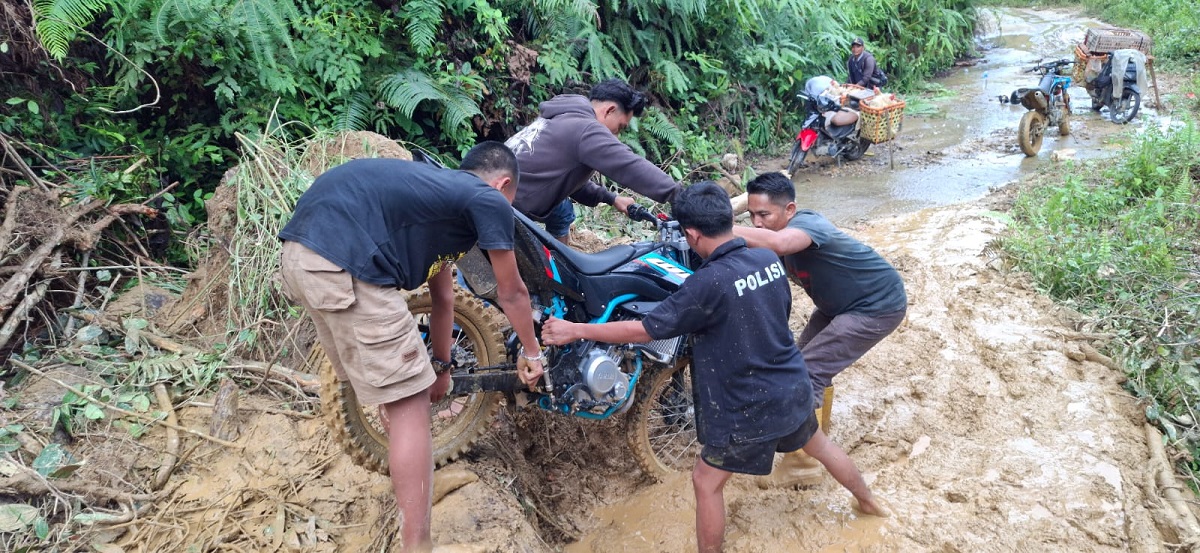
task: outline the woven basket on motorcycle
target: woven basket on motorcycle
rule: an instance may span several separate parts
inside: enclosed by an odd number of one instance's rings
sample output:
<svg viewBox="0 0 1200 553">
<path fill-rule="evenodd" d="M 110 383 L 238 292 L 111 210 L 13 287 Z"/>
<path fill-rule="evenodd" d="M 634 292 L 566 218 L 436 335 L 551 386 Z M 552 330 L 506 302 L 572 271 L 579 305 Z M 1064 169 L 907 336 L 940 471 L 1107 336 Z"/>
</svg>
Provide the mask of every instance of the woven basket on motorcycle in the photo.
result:
<svg viewBox="0 0 1200 553">
<path fill-rule="evenodd" d="M 840 84 L 830 88 L 832 89 L 826 92 L 832 96 L 837 96 L 842 107 L 846 107 L 850 105 L 852 98 L 852 96 L 855 92 L 869 90 L 866 88 L 858 85 L 850 84 Z"/>
<path fill-rule="evenodd" d="M 860 135 L 871 143 L 877 144 L 893 140 L 901 129 L 905 102 L 893 94 L 882 94 L 860 103 L 861 120 L 860 125 Z"/>
<path fill-rule="evenodd" d="M 1108 28 L 1094 28 L 1087 31 L 1083 45 L 1087 52 L 1093 55 L 1100 54 L 1106 54 L 1119 49 L 1135 49 L 1148 56 L 1152 54 L 1153 46 L 1153 39 L 1143 32 L 1135 30 L 1112 27 Z"/>
<path fill-rule="evenodd" d="M 1072 80 L 1079 85 L 1086 87 L 1087 83 L 1099 73 L 1104 62 L 1107 58 L 1107 53 L 1095 53 L 1091 52 L 1082 44 L 1075 46 L 1075 54 L 1076 62 L 1073 66 L 1072 71 Z"/>
</svg>

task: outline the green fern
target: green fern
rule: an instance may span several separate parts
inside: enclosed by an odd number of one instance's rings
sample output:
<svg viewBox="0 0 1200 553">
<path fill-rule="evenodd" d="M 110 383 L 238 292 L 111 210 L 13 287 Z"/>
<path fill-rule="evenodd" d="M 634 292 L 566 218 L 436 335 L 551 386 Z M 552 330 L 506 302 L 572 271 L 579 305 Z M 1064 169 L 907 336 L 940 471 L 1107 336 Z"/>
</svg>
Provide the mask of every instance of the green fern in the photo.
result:
<svg viewBox="0 0 1200 553">
<path fill-rule="evenodd" d="M 370 98 L 366 93 L 356 92 L 347 97 L 344 102 L 335 108 L 335 118 L 333 124 L 334 130 L 343 131 L 354 131 L 367 129 L 371 124 L 371 117 L 372 103 Z"/>
<path fill-rule="evenodd" d="M 416 69 L 408 69 L 384 78 L 381 82 L 380 88 L 383 99 L 387 105 L 399 109 L 404 116 L 411 119 L 420 103 L 428 100 L 440 105 L 443 112 L 442 128 L 448 130 L 459 128 L 474 116 L 482 113 L 475 99 L 456 83 L 442 83 L 435 80 L 425 73 Z"/>
<path fill-rule="evenodd" d="M 667 143 L 676 151 L 684 149 L 684 134 L 665 114 L 662 110 L 656 107 L 649 107 L 639 119 L 640 128 L 657 139 Z"/>
<path fill-rule="evenodd" d="M 63 60 L 68 52 L 70 42 L 75 38 L 77 29 L 85 27 L 94 21 L 96 15 L 108 8 L 108 0 L 35 0 L 32 4 L 32 11 L 35 22 L 35 31 L 43 46 L 52 57 L 59 61 Z"/>
<path fill-rule="evenodd" d="M 683 96 L 686 92 L 690 90 L 690 81 L 687 75 L 679 65 L 675 61 L 667 59 L 660 59 L 655 65 L 655 70 L 662 78 L 662 88 L 670 94 L 676 94 Z"/>
<path fill-rule="evenodd" d="M 279 52 L 292 54 L 291 23 L 299 17 L 295 4 L 288 0 L 165 0 L 159 8 L 155 18 L 154 31 L 158 39 L 165 44 L 173 43 L 172 35 L 182 29 L 220 39 L 230 46 L 237 45 L 248 47 L 255 62 L 274 68 L 278 65 Z"/>
<path fill-rule="evenodd" d="M 422 56 L 429 56 L 433 54 L 438 32 L 441 26 L 443 14 L 445 7 L 441 0 L 415 0 L 404 3 L 399 12 L 399 17 L 405 23 L 405 28 L 409 35 L 409 41 L 415 52 Z"/>
<path fill-rule="evenodd" d="M 625 77 L 624 73 L 609 40 L 606 36 L 594 29 L 585 29 L 578 38 L 584 41 L 585 47 L 584 63 L 582 69 L 589 70 L 597 80 L 612 77 Z"/>
</svg>

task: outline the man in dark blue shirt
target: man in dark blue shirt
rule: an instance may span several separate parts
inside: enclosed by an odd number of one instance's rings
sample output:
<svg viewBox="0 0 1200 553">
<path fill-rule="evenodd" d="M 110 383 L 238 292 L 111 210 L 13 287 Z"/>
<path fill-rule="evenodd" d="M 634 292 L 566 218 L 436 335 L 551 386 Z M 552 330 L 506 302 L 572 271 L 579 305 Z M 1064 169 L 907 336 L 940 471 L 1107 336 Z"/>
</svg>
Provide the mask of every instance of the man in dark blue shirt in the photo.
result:
<svg viewBox="0 0 1200 553">
<path fill-rule="evenodd" d="M 535 383 L 542 373 L 542 357 L 534 329 L 529 295 L 518 273 L 514 250 L 514 218 L 511 205 L 517 189 L 518 164 L 512 152 L 500 142 L 484 142 L 469 150 L 457 171 L 397 159 L 358 159 L 324 172 L 299 199 L 292 218 L 278 236 L 285 241 L 280 269 L 286 295 L 304 306 L 339 379 L 349 381 L 362 404 L 379 404 L 389 431 L 389 468 L 401 522 L 402 552 L 428 551 L 432 547 L 430 535 L 432 456 L 429 408 L 447 392 L 450 380 L 454 293 L 450 265 L 476 244 L 488 253 L 496 277 L 499 303 L 524 347 L 518 362 L 519 375 L 526 384 Z M 432 305 L 430 328 L 434 370 L 422 337 L 399 289 L 412 290 L 428 281 Z"/>
<path fill-rule="evenodd" d="M 591 325 L 551 318 L 543 327 L 542 338 L 549 344 L 566 344 L 583 338 L 606 343 L 646 342 L 685 334 L 692 335 L 697 435 L 704 447 L 692 473 L 697 505 L 697 545 L 702 553 L 721 551 L 724 533 L 723 486 L 733 473 L 764 475 L 770 473 L 775 452 L 802 449 L 822 463 L 838 481 L 853 494 L 864 514 L 886 516 L 888 512 L 876 502 L 850 458 L 819 429 L 812 407 L 812 392 L 805 363 L 788 330 L 791 296 L 783 266 L 778 257 L 768 250 L 746 248 L 745 241 L 732 235 L 732 210 L 727 193 L 713 182 L 701 182 L 682 191 L 672 209 L 685 233 L 689 246 L 706 259 L 699 269 L 642 321 L 628 321 Z"/>
</svg>

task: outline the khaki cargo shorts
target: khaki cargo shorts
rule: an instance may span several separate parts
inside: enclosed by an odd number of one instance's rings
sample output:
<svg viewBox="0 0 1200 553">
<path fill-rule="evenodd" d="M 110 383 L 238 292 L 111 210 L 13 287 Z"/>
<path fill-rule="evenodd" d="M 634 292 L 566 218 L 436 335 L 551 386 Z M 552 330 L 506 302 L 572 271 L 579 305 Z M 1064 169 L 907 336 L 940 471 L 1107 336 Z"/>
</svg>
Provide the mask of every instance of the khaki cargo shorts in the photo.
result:
<svg viewBox="0 0 1200 553">
<path fill-rule="evenodd" d="M 289 298 L 303 306 L 315 324 L 317 335 L 340 380 L 349 380 L 360 402 L 364 404 L 382 404 L 412 396 L 430 387 L 436 379 L 423 338 L 401 292 L 396 288 L 378 286 L 355 279 L 347 272 L 298 242 L 285 241 L 282 251 L 281 270 L 284 292 Z"/>
</svg>

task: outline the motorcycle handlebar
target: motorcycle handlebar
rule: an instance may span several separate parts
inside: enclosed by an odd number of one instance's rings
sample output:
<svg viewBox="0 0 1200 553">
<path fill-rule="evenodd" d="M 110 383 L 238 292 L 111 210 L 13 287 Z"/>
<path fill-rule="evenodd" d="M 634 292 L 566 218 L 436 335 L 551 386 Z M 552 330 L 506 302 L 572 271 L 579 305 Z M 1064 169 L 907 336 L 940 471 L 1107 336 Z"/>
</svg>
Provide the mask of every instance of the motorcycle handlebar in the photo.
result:
<svg viewBox="0 0 1200 553">
<path fill-rule="evenodd" d="M 637 204 L 631 204 L 627 210 L 627 216 L 634 221 L 640 221 L 650 223 L 657 225 L 659 219 L 647 209 Z"/>
</svg>

